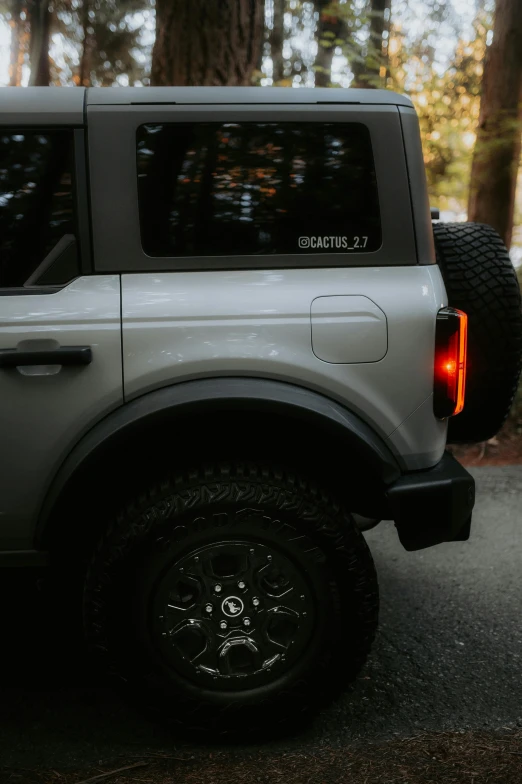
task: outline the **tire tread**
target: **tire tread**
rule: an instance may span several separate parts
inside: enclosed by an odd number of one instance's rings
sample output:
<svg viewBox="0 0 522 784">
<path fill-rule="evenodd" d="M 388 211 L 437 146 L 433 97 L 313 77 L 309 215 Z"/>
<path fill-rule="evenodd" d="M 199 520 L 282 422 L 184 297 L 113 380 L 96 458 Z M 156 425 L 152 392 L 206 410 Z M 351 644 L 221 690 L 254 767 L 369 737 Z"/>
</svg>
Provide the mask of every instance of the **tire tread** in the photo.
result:
<svg viewBox="0 0 522 784">
<path fill-rule="evenodd" d="M 486 224 L 472 223 L 434 223 L 433 227 L 437 258 L 444 279 L 450 305 L 467 313 L 469 322 L 468 345 L 469 360 L 465 407 L 462 413 L 449 420 L 448 443 L 478 442 L 487 440 L 495 435 L 507 419 L 518 385 L 522 364 L 522 314 L 520 290 L 517 277 L 507 249 L 496 231 Z"/>
</svg>

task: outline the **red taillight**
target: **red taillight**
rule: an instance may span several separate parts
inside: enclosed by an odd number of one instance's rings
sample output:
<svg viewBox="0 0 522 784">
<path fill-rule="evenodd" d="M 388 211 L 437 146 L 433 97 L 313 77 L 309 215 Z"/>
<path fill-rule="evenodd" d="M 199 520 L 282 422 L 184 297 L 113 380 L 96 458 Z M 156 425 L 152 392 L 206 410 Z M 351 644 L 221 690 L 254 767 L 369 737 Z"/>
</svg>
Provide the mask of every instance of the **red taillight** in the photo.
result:
<svg viewBox="0 0 522 784">
<path fill-rule="evenodd" d="M 437 313 L 436 333 L 434 388 L 434 413 L 439 418 L 446 418 L 460 413 L 464 407 L 466 370 L 467 330 L 467 315 L 462 311 L 451 308 L 444 308 Z"/>
</svg>

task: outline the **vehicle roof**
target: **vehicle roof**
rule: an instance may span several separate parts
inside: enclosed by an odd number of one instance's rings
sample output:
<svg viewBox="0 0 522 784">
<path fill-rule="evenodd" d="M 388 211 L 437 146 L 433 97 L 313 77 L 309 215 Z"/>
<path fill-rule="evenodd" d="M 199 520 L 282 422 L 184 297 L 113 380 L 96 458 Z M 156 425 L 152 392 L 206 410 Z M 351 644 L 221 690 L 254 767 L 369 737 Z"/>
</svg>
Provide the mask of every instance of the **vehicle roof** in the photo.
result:
<svg viewBox="0 0 522 784">
<path fill-rule="evenodd" d="M 122 88 L 88 88 L 87 93 L 87 105 L 114 104 L 152 104 L 156 103 L 205 104 L 241 104 L 246 103 L 293 104 L 340 103 L 365 104 L 386 104 L 413 107 L 412 101 L 408 97 L 386 90 L 369 89 L 321 88 L 241 87 L 126 87 Z"/>
<path fill-rule="evenodd" d="M 84 121 L 84 113 L 85 87 L 0 87 L 0 123 L 4 125 L 24 123 L 29 125 L 34 124 L 72 124 L 81 125 Z"/>
<path fill-rule="evenodd" d="M 313 104 L 321 103 L 374 104 L 413 107 L 409 97 L 385 90 L 369 89 L 319 88 L 203 87 L 117 87 L 95 88 L 71 87 L 0 87 L 0 123 L 6 125 L 23 123 L 28 125 L 41 124 L 84 124 L 84 105 L 120 105 L 165 103 L 170 104 Z"/>
</svg>

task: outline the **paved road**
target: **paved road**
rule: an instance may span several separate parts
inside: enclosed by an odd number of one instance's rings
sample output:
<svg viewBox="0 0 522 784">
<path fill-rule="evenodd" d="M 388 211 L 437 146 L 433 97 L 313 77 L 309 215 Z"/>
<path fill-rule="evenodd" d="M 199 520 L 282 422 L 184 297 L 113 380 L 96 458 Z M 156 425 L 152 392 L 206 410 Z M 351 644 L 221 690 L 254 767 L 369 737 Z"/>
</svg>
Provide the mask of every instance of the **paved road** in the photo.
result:
<svg viewBox="0 0 522 784">
<path fill-rule="evenodd" d="M 418 553 L 406 553 L 400 546 L 392 524 L 383 524 L 367 534 L 380 576 L 382 605 L 380 633 L 370 660 L 355 688 L 315 721 L 314 726 L 298 737 L 279 742 L 281 750 L 343 748 L 355 740 L 374 741 L 397 735 L 407 737 L 424 728 L 428 730 L 513 727 L 522 722 L 522 466 L 474 469 L 478 484 L 477 504 L 471 541 L 445 545 Z M 48 608 L 44 607 L 36 592 L 25 591 L 17 601 L 5 575 L 1 578 L 0 601 L 3 611 L 2 646 L 9 662 L 0 670 L 0 758 L 2 765 L 80 768 L 101 759 L 163 750 L 186 749 L 185 744 L 127 709 L 110 691 L 94 682 L 77 651 L 53 627 Z"/>
</svg>

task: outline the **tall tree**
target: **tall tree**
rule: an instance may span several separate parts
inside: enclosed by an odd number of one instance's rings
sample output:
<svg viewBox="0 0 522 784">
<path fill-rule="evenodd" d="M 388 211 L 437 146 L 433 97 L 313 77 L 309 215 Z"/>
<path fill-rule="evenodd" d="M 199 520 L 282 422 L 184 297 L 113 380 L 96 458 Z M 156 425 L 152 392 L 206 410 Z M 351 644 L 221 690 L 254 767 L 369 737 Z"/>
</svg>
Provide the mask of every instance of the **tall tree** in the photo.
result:
<svg viewBox="0 0 522 784">
<path fill-rule="evenodd" d="M 264 0 L 193 0 L 189 3 L 184 0 L 156 0 L 156 38 L 152 56 L 151 85 L 249 85 L 259 59 L 259 52 L 263 41 L 264 19 Z"/>
<path fill-rule="evenodd" d="M 22 69 L 24 61 L 27 35 L 26 22 L 22 17 L 22 13 L 26 11 L 26 3 L 22 0 L 12 0 L 10 11 L 10 16 L 9 25 L 11 29 L 10 57 L 9 70 L 9 86 L 20 86 L 22 78 Z"/>
<path fill-rule="evenodd" d="M 284 29 L 284 16 L 286 0 L 273 0 L 272 6 L 273 10 L 272 27 L 269 39 L 271 56 L 273 67 L 273 73 L 272 75 L 273 83 L 277 83 L 283 80 L 284 76 L 284 65 L 283 50 L 285 30 Z"/>
<path fill-rule="evenodd" d="M 315 72 L 315 86 L 320 87 L 330 86 L 332 78 L 332 65 L 335 47 L 342 43 L 343 19 L 339 12 L 339 3 L 333 0 L 315 0 L 315 5 L 318 16 L 316 31 L 316 38 L 318 49 L 314 68 Z"/>
<path fill-rule="evenodd" d="M 518 0 L 496 0 L 493 40 L 486 53 L 484 67 L 479 121 L 471 174 L 468 220 L 488 223 L 497 230 L 509 248 L 511 241 L 515 201 L 516 182 L 520 155 L 522 124 L 522 2 Z"/>
<path fill-rule="evenodd" d="M 28 0 L 28 6 L 30 30 L 29 56 L 30 60 L 31 72 L 29 86 L 48 86 L 50 81 L 50 67 L 49 52 L 51 17 L 49 5 L 49 0 Z"/>
</svg>

